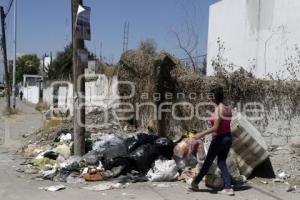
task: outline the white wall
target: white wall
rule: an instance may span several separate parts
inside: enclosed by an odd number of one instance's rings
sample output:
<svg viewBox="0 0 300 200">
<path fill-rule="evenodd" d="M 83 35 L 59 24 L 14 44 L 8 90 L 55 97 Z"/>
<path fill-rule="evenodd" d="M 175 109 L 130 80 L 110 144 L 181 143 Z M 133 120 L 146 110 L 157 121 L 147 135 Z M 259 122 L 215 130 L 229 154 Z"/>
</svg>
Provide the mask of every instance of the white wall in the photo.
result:
<svg viewBox="0 0 300 200">
<path fill-rule="evenodd" d="M 299 26 L 300 16 L 300 0 L 224 0 L 210 6 L 208 43 L 208 75 L 213 75 L 213 69 L 210 61 L 218 56 L 218 46 L 217 42 L 218 38 L 224 43 L 225 51 L 223 57 L 228 60 L 228 63 L 232 63 L 238 66 L 242 66 L 249 71 L 254 66 L 253 73 L 260 78 L 265 78 L 267 74 L 271 74 L 280 73 L 282 78 L 287 78 L 288 73 L 279 72 L 283 70 L 287 72 L 285 64 L 287 58 L 295 54 L 295 45 L 300 45 L 300 30 Z M 298 79 L 300 79 L 299 73 Z"/>
<path fill-rule="evenodd" d="M 105 78 L 100 78 L 96 81 L 88 82 L 86 84 L 86 100 L 87 110 L 90 111 L 94 108 L 92 107 L 99 107 L 97 106 L 108 108 L 113 106 L 113 104 L 117 102 L 119 98 L 117 92 L 118 94 L 118 81 L 116 76 L 109 80 Z"/>
<path fill-rule="evenodd" d="M 88 113 L 97 107 L 108 108 L 114 106 L 114 103 L 118 102 L 119 99 L 118 94 L 118 81 L 116 76 L 108 80 L 102 76 L 99 76 L 103 78 L 99 78 L 95 81 L 86 82 L 86 109 Z M 66 109 L 70 110 L 70 114 L 73 115 L 73 87 L 72 83 L 69 83 L 68 86 L 60 86 L 58 93 L 58 107 L 63 110 Z M 44 89 L 43 100 L 50 105 L 53 105 L 53 89 L 50 87 Z"/>
<path fill-rule="evenodd" d="M 21 90 L 23 91 L 23 95 L 24 99 L 31 103 L 36 104 L 39 102 L 39 87 L 35 86 L 29 86 L 27 87 L 23 87 Z"/>
</svg>

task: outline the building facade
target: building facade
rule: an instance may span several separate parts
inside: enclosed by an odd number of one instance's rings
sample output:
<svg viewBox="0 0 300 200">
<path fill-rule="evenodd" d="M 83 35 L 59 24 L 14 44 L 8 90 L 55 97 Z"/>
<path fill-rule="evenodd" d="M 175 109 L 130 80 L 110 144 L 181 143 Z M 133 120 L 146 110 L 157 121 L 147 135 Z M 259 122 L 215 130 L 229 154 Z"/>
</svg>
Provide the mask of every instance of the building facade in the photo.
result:
<svg viewBox="0 0 300 200">
<path fill-rule="evenodd" d="M 207 75 L 214 75 L 214 68 L 211 62 L 216 59 L 220 54 L 227 63 L 232 63 L 235 69 L 240 67 L 253 72 L 256 77 L 261 78 L 268 78 L 271 76 L 278 76 L 283 79 L 300 79 L 300 74 L 297 70 L 300 60 L 300 54 L 298 48 L 298 44 L 300 47 L 300 28 L 299 24 L 300 18 L 300 0 L 222 0 L 210 6 L 208 42 Z"/>
</svg>

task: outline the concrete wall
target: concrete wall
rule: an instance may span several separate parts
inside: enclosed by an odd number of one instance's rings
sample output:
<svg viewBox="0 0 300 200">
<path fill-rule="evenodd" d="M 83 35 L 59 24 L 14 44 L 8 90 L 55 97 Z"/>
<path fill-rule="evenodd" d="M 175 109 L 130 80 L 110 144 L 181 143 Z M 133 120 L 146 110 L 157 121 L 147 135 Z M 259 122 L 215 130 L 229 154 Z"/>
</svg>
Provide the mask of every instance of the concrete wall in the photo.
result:
<svg viewBox="0 0 300 200">
<path fill-rule="evenodd" d="M 254 74 L 260 78 L 264 78 L 268 73 L 275 74 L 280 72 L 282 78 L 287 78 L 288 75 L 285 64 L 288 57 L 295 55 L 295 45 L 300 45 L 300 31 L 299 27 L 300 15 L 299 11 L 300 7 L 300 0 L 224 0 L 210 6 L 209 22 L 208 45 L 208 67 L 207 71 L 208 75 L 213 75 L 214 70 L 211 64 L 211 60 L 217 57 L 219 51 L 217 42 L 219 37 L 224 44 L 225 49 L 223 57 L 228 60 L 228 63 L 233 63 L 234 65 L 241 66 L 248 70 L 255 66 L 253 70 Z M 298 79 L 300 79 L 300 74 L 298 74 Z M 283 70 L 286 72 L 281 72 Z"/>
<path fill-rule="evenodd" d="M 107 108 L 112 107 L 114 103 L 118 102 L 119 97 L 118 96 L 118 82 L 117 77 L 113 77 L 108 79 L 103 76 L 99 76 L 98 80 L 86 82 L 86 109 L 88 113 L 97 107 L 103 107 Z M 58 108 L 62 110 L 69 110 L 71 115 L 73 115 L 73 84 L 68 82 L 68 85 L 64 85 L 58 88 Z M 49 105 L 53 105 L 53 88 L 51 87 L 44 88 L 43 101 L 49 104 Z"/>
<path fill-rule="evenodd" d="M 266 117 L 268 123 L 264 126 L 258 121 L 255 125 L 259 130 L 267 143 L 267 144 L 272 145 L 284 145 L 288 143 L 291 143 L 300 142 L 300 126 L 299 122 L 300 120 L 300 116 L 298 115 L 291 115 L 285 116 L 281 114 L 279 114 L 278 110 L 275 106 Z M 284 101 L 281 103 L 284 104 Z"/>
<path fill-rule="evenodd" d="M 24 99 L 31 103 L 36 104 L 39 102 L 39 87 L 35 86 L 29 86 L 27 87 L 23 87 L 21 90 L 23 91 L 23 95 Z"/>
<path fill-rule="evenodd" d="M 110 79 L 102 78 L 100 78 L 95 81 L 87 82 L 86 85 L 86 104 L 88 107 L 87 111 L 91 111 L 94 107 L 100 106 L 108 108 L 114 106 L 112 105 L 118 101 L 118 82 L 117 77 L 114 77 Z"/>
</svg>

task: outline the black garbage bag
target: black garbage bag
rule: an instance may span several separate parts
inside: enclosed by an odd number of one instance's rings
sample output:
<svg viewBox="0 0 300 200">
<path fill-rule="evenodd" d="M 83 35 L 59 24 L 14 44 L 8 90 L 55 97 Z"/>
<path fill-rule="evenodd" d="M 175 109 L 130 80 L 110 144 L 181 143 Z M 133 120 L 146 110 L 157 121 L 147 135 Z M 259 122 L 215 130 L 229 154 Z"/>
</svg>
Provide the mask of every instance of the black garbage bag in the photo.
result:
<svg viewBox="0 0 300 200">
<path fill-rule="evenodd" d="M 147 134 L 143 133 L 140 133 L 133 137 L 131 137 L 125 140 L 125 144 L 127 145 L 128 152 L 130 152 L 130 153 L 134 151 L 139 147 L 145 144 L 154 144 L 155 140 L 159 138 L 158 136 L 154 135 Z"/>
<path fill-rule="evenodd" d="M 128 172 L 135 169 L 134 162 L 134 160 L 128 157 L 119 157 L 112 159 L 106 162 L 104 162 L 102 163 L 105 170 L 111 170 L 113 168 L 121 166 L 125 166 L 128 171 Z"/>
<path fill-rule="evenodd" d="M 103 156 L 105 160 L 111 160 L 115 158 L 120 157 L 126 156 L 128 155 L 127 146 L 123 143 L 120 144 L 116 146 L 113 146 L 109 147 L 102 152 L 102 156 Z"/>
<path fill-rule="evenodd" d="M 48 158 L 54 160 L 56 160 L 58 158 L 59 154 L 53 151 L 48 151 L 44 153 L 43 157 Z"/>
<path fill-rule="evenodd" d="M 161 155 L 166 158 L 168 159 L 172 159 L 173 155 L 173 150 L 175 145 L 174 145 L 173 141 L 167 138 L 163 137 L 161 138 L 157 138 L 159 139 L 155 140 L 154 144 L 158 149 Z"/>
<path fill-rule="evenodd" d="M 69 175 L 73 172 L 80 172 L 80 167 L 78 162 L 74 161 L 74 162 L 65 167 L 61 168 L 58 173 L 54 179 L 54 181 L 61 182 L 67 182 L 66 180 Z"/>
<path fill-rule="evenodd" d="M 129 154 L 129 158 L 131 158 L 134 162 L 135 167 L 137 171 L 144 173 L 148 173 L 147 172 L 151 167 L 153 162 L 160 156 L 160 152 L 158 148 L 154 145 L 150 144 L 144 144 L 136 149 L 135 151 Z"/>
<path fill-rule="evenodd" d="M 100 155 L 97 151 L 93 150 L 91 150 L 91 151 L 84 155 L 82 158 L 88 165 L 99 165 L 99 161 L 101 160 L 102 155 Z"/>
<path fill-rule="evenodd" d="M 86 139 L 85 142 L 85 151 L 86 153 L 92 150 L 93 148 L 93 141 L 90 139 Z"/>
</svg>

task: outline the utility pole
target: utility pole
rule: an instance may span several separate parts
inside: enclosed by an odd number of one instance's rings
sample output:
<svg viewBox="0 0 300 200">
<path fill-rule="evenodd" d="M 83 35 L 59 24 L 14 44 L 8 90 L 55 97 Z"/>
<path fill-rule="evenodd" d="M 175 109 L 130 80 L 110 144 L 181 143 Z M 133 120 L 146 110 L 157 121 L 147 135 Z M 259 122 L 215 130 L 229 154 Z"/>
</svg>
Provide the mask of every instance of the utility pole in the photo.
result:
<svg viewBox="0 0 300 200">
<path fill-rule="evenodd" d="M 127 51 L 128 49 L 129 32 L 129 22 L 125 22 L 124 27 L 123 42 L 123 52 Z"/>
<path fill-rule="evenodd" d="M 100 58 L 99 56 L 100 59 L 100 63 L 102 63 L 102 40 L 100 43 Z"/>
<path fill-rule="evenodd" d="M 14 0 L 14 51 L 13 68 L 13 76 L 12 89 L 13 105 L 14 110 L 16 107 L 16 96 L 15 92 L 16 86 L 16 62 L 17 46 L 17 33 L 16 35 L 17 29 L 17 12 L 16 14 L 17 8 L 16 10 L 17 4 L 17 0 Z"/>
<path fill-rule="evenodd" d="M 6 90 L 7 102 L 7 110 L 9 110 L 11 106 L 10 97 L 11 99 L 10 92 L 10 81 L 8 67 L 7 53 L 6 40 L 5 23 L 5 16 L 4 9 L 1 5 L 0 9 L 1 15 L 1 20 L 2 34 L 2 38 L 1 42 L 3 53 L 4 66 L 5 70 L 5 76 L 7 91 Z"/>
<path fill-rule="evenodd" d="M 78 53 L 78 49 L 84 49 L 84 40 L 76 38 L 76 18 L 77 14 L 78 6 L 83 4 L 82 0 L 72 0 L 72 32 L 73 38 L 72 36 L 73 52 L 73 84 L 74 88 L 73 93 L 74 115 L 74 154 L 80 156 L 85 155 L 85 120 L 85 79 L 83 78 L 78 82 L 80 75 L 84 75 L 84 66 L 79 62 Z"/>
</svg>

